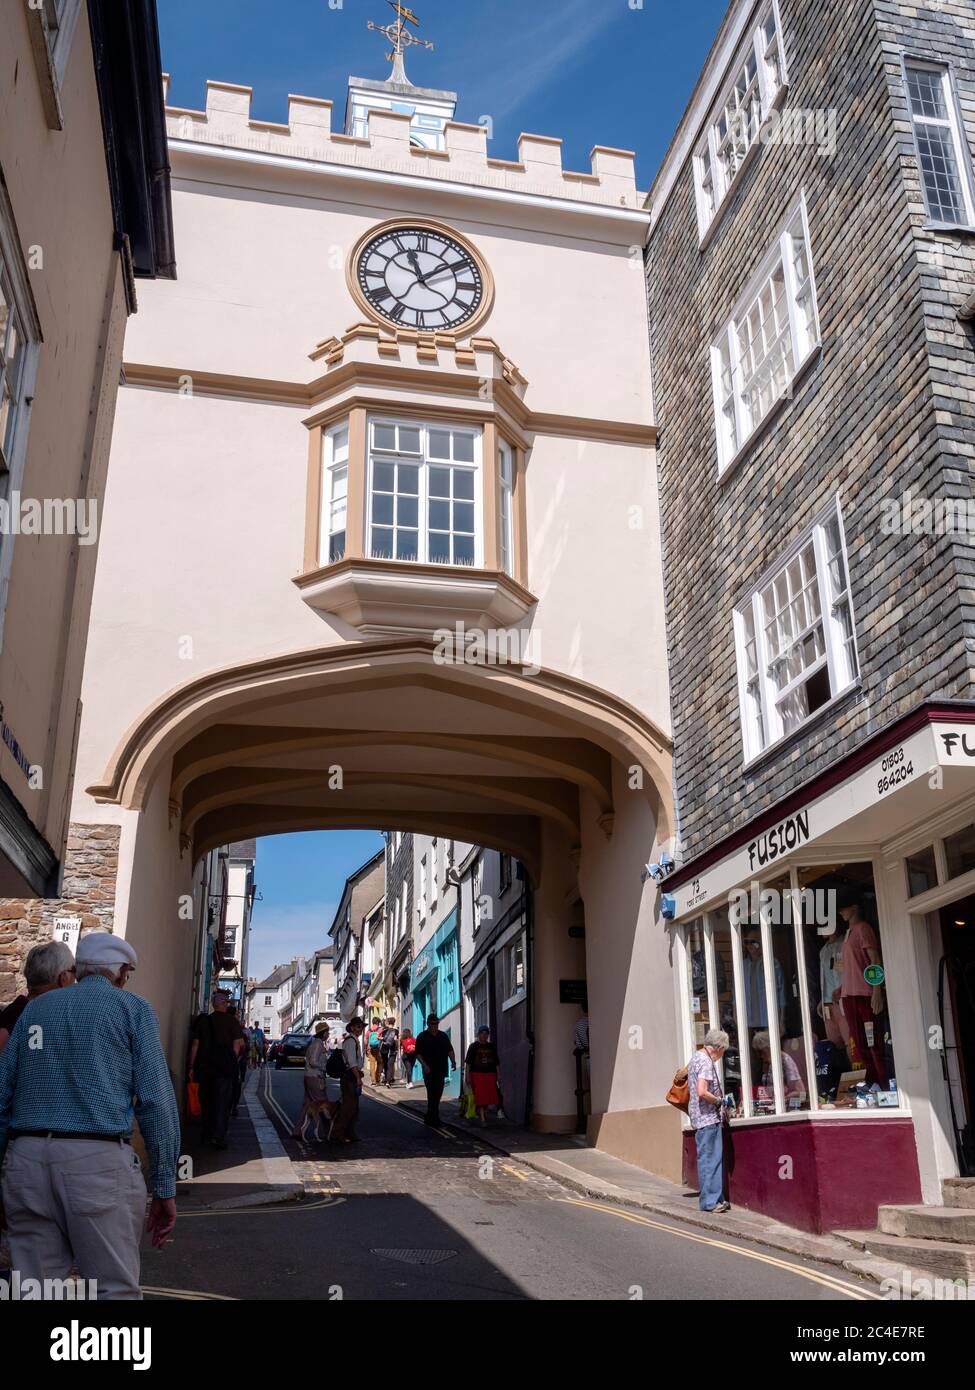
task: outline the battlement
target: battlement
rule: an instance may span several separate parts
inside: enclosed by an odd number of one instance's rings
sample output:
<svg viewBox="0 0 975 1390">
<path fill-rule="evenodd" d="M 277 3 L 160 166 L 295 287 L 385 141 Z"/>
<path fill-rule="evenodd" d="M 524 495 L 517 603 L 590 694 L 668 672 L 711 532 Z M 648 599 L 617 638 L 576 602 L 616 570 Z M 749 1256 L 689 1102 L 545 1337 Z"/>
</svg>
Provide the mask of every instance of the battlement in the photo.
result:
<svg viewBox="0 0 975 1390">
<path fill-rule="evenodd" d="M 451 121 L 445 126 L 445 151 L 424 150 L 410 143 L 410 116 L 377 110 L 370 111 L 368 139 L 355 138 L 332 129 L 332 101 L 290 94 L 287 124 L 255 120 L 250 115 L 252 88 L 208 80 L 205 110 L 166 107 L 167 133 L 171 139 L 405 174 L 606 206 L 640 209 L 643 199 L 636 186 L 634 153 L 601 146 L 593 148 L 589 172 L 563 170 L 561 140 L 527 133 L 519 136 L 517 161 L 489 158 L 486 126 Z M 164 92 L 168 92 L 169 74 L 163 74 Z"/>
</svg>

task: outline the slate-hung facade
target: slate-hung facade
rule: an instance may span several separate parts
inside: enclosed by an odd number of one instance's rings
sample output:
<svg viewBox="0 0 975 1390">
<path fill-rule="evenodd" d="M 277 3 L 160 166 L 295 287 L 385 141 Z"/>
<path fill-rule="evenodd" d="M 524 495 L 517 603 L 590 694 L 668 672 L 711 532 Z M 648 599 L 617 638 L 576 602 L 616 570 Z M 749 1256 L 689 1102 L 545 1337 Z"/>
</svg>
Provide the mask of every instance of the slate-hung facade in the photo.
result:
<svg viewBox="0 0 975 1390">
<path fill-rule="evenodd" d="M 812 1228 L 873 1224 L 879 1202 L 940 1201 L 940 1180 L 971 1168 L 975 1101 L 975 1019 L 956 980 L 975 959 L 975 706 L 972 702 L 972 532 L 945 525 L 944 501 L 954 498 L 965 526 L 975 439 L 975 180 L 975 4 L 968 0 L 929 6 L 882 0 L 739 0 L 730 9 L 653 189 L 647 259 L 675 754 L 676 870 L 664 887 L 675 933 L 682 1051 L 718 1023 L 732 1035 L 723 1078 L 732 1106 L 736 1158 L 732 1197 Z M 781 1154 L 797 1156 L 796 1181 L 772 1181 Z M 943 957 L 948 1004 L 940 1015 L 936 980 Z M 944 1029 L 945 1055 L 928 1045 L 934 1027 Z M 760 899 L 753 882 L 778 890 Z"/>
</svg>

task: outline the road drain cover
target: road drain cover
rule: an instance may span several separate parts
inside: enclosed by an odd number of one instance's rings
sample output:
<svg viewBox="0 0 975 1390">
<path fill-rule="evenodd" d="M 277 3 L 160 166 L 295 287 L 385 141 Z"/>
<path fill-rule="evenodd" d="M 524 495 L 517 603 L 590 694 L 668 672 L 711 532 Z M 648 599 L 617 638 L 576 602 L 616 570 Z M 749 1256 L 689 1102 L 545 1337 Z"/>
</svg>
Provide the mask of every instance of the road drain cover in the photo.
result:
<svg viewBox="0 0 975 1390">
<path fill-rule="evenodd" d="M 453 1249 L 411 1249 L 373 1248 L 372 1253 L 380 1257 L 409 1264 L 433 1265 L 438 1264 L 456 1256 L 459 1252 Z"/>
</svg>

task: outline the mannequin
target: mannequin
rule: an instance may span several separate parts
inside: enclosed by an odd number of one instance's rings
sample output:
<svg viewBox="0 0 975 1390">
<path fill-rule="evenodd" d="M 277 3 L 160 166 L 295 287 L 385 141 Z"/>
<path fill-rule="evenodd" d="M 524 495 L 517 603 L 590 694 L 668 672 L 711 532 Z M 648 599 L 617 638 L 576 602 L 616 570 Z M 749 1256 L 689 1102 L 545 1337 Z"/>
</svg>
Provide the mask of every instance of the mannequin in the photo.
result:
<svg viewBox="0 0 975 1390">
<path fill-rule="evenodd" d="M 842 949 L 841 963 L 840 1004 L 850 1035 L 850 1052 L 855 1051 L 858 1063 L 866 1068 L 868 1086 L 876 1082 L 883 1090 L 888 1087 L 888 1079 L 884 1056 L 880 1019 L 886 1008 L 883 985 L 870 986 L 864 978 L 864 971 L 869 964 L 881 965 L 879 944 L 876 932 L 862 912 L 859 896 L 852 892 L 840 900 L 839 913 L 847 927 Z"/>
</svg>

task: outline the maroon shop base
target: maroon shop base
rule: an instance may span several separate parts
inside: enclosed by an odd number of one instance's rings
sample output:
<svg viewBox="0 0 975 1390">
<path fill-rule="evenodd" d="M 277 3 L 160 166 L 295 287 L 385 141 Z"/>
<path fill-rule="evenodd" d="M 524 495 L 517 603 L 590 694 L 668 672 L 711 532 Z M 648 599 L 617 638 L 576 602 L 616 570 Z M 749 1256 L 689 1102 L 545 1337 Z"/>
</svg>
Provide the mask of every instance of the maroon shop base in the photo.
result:
<svg viewBox="0 0 975 1390">
<path fill-rule="evenodd" d="M 879 1205 L 917 1204 L 922 1201 L 913 1124 L 908 1117 L 892 1117 L 888 1119 L 767 1122 L 725 1129 L 726 1183 L 731 1204 L 770 1216 L 794 1227 L 817 1234 L 836 1229 L 875 1229 Z M 693 1133 L 684 1133 L 683 1168 L 685 1185 L 697 1190 L 696 1155 Z M 791 1178 L 785 1176 L 787 1159 L 791 1159 Z"/>
</svg>

